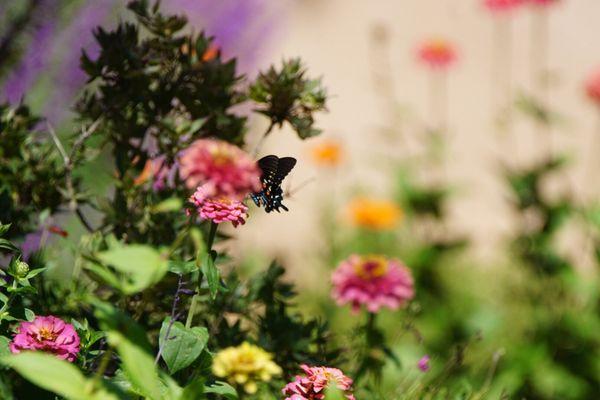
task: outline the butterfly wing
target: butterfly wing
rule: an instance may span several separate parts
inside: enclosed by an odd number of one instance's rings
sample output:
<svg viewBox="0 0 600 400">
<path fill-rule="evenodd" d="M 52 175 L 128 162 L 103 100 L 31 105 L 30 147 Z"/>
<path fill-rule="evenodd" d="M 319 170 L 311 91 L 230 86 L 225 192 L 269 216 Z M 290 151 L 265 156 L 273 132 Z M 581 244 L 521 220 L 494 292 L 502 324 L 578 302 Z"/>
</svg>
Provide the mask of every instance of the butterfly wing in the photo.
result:
<svg viewBox="0 0 600 400">
<path fill-rule="evenodd" d="M 283 192 L 281 185 L 284 179 L 294 167 L 297 162 L 295 158 L 289 157 L 280 158 L 274 155 L 270 155 L 262 158 L 257 162 L 262 171 L 262 175 L 261 180 L 263 188 L 261 192 L 253 194 L 252 199 L 258 207 L 265 205 L 265 211 L 269 213 L 274 210 L 280 212 L 280 208 L 288 212 L 288 208 L 282 203 L 283 199 Z"/>
</svg>

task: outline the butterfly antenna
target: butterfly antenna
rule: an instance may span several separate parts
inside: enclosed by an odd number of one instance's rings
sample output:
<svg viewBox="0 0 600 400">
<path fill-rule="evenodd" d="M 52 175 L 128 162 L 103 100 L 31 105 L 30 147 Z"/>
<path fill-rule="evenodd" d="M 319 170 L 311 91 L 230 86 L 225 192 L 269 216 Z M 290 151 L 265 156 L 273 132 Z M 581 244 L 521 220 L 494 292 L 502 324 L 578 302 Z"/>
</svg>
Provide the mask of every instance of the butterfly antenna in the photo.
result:
<svg viewBox="0 0 600 400">
<path fill-rule="evenodd" d="M 291 197 L 305 187 L 316 180 L 316 177 L 311 177 L 306 180 L 293 189 L 290 187 L 286 188 L 285 195 L 285 196 L 289 198 Z"/>
</svg>

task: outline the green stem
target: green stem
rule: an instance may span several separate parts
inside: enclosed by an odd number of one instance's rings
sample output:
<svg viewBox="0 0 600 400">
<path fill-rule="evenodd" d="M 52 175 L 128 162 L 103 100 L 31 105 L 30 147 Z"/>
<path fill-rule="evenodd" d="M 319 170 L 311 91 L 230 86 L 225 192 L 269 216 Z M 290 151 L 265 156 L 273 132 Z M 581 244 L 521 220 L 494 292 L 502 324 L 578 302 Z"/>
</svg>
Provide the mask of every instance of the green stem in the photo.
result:
<svg viewBox="0 0 600 400">
<path fill-rule="evenodd" d="M 202 278 L 202 274 L 198 274 L 196 294 L 192 298 L 190 308 L 187 315 L 185 327 L 190 328 L 196 311 Z M 210 255 L 216 236 L 218 224 L 211 222 L 210 230 L 208 236 L 206 245 L 207 249 L 207 253 Z"/>
<path fill-rule="evenodd" d="M 211 221 L 211 225 L 209 235 L 207 241 L 207 251 L 209 254 L 212 250 L 212 247 L 215 239 L 218 226 L 219 225 Z"/>
</svg>

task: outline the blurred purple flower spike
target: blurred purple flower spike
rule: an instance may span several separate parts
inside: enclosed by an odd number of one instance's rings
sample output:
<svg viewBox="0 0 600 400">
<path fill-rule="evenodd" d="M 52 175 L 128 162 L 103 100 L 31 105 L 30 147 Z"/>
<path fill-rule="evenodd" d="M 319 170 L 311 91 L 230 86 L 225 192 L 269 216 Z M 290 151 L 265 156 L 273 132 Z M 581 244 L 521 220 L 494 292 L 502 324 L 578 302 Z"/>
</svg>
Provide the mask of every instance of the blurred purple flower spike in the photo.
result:
<svg viewBox="0 0 600 400">
<path fill-rule="evenodd" d="M 20 61 L 3 82 L 1 101 L 18 102 L 35 87 L 36 83 L 45 75 L 50 74 L 51 87 L 43 90 L 48 90 L 46 106 L 43 113 L 51 123 L 58 124 L 67 114 L 72 105 L 77 94 L 85 83 L 85 75 L 78 65 L 83 47 L 93 59 L 98 50 L 94 41 L 92 30 L 99 25 L 105 25 L 115 10 L 122 11 L 126 2 L 119 0 L 99 0 L 82 2 L 67 19 L 61 14 L 66 8 L 67 1 L 41 0 L 45 3 L 36 15 L 37 24 L 28 45 L 24 50 Z M 284 4 L 276 4 L 263 0 L 163 0 L 162 5 L 165 12 L 184 14 L 188 17 L 191 28 L 197 32 L 203 31 L 216 38 L 216 42 L 225 57 L 238 57 L 238 70 L 243 73 L 251 73 L 261 56 L 260 52 L 264 49 L 275 26 L 275 22 Z M 63 20 L 67 21 L 67 25 L 59 25 Z"/>
</svg>

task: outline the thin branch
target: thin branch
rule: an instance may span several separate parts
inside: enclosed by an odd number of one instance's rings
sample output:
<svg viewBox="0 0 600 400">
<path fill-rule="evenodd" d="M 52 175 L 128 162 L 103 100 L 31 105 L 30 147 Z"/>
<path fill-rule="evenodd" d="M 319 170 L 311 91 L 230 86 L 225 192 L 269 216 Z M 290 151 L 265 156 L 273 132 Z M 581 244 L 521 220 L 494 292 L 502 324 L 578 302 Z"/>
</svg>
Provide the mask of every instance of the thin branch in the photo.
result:
<svg viewBox="0 0 600 400">
<path fill-rule="evenodd" d="M 72 173 L 74 169 L 76 156 L 87 139 L 94 133 L 101 122 L 102 118 L 100 117 L 93 122 L 86 130 L 82 126 L 81 134 L 77 137 L 69 154 L 65 151 L 64 147 L 55 131 L 51 125 L 47 123 L 48 130 L 57 148 L 63 159 L 65 170 L 65 178 L 70 210 L 75 212 L 82 224 L 88 232 L 93 233 L 95 230 L 88 221 L 78 204 L 73 181 L 73 177 Z"/>
<path fill-rule="evenodd" d="M 159 361 L 167 341 L 169 340 L 169 335 L 173 326 L 176 321 L 181 315 L 181 313 L 177 313 L 177 309 L 180 298 L 181 292 L 184 287 L 185 283 L 183 280 L 183 275 L 179 274 L 178 284 L 177 289 L 175 293 L 171 311 L 170 319 L 169 324 L 165 332 L 165 336 L 163 342 L 159 347 L 158 353 L 155 358 L 154 364 L 156 365 Z"/>
</svg>

